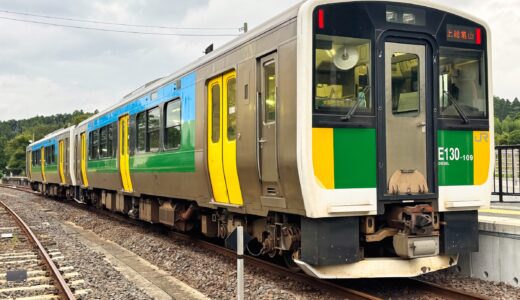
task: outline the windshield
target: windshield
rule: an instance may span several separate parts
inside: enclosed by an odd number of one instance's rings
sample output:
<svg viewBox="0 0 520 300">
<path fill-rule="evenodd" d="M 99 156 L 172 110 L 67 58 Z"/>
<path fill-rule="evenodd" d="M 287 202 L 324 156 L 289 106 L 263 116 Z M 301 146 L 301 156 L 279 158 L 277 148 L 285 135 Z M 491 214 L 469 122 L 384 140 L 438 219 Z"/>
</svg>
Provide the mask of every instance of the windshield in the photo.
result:
<svg viewBox="0 0 520 300">
<path fill-rule="evenodd" d="M 358 102 L 356 109 L 356 113 L 371 113 L 372 101 L 370 94 L 370 71 L 371 53 L 370 40 L 354 38 L 324 35 L 316 35 L 315 46 L 315 92 L 314 109 L 321 113 L 338 113 L 343 114 L 349 111 Z"/>
<path fill-rule="evenodd" d="M 439 99 L 441 110 L 441 116 L 446 117 L 459 117 L 460 113 L 457 110 L 457 106 L 470 118 L 483 118 L 487 117 L 486 85 L 486 73 L 483 52 L 481 51 L 449 48 L 440 48 L 440 83 Z"/>
</svg>

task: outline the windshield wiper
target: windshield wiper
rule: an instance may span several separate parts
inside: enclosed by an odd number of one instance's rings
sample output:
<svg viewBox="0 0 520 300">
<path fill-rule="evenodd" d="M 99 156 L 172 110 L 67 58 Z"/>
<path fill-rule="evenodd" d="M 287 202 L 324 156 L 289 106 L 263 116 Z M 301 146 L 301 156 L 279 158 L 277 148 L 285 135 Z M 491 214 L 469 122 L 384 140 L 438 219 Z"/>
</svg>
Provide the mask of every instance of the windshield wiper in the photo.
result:
<svg viewBox="0 0 520 300">
<path fill-rule="evenodd" d="M 448 91 L 444 91 L 444 94 L 448 96 L 448 100 L 452 103 L 460 117 L 462 118 L 463 122 L 463 124 L 469 124 L 470 122 L 469 118 L 459 105 L 454 98 Z"/>
<path fill-rule="evenodd" d="M 356 101 L 356 102 L 347 113 L 345 116 L 341 117 L 341 120 L 346 122 L 350 120 L 362 101 L 366 101 L 366 93 L 368 91 L 369 87 L 370 86 L 366 86 L 363 90 L 362 92 L 365 96 L 365 97 L 361 98 L 359 96 L 359 92 L 358 95 L 354 98 Z"/>
</svg>

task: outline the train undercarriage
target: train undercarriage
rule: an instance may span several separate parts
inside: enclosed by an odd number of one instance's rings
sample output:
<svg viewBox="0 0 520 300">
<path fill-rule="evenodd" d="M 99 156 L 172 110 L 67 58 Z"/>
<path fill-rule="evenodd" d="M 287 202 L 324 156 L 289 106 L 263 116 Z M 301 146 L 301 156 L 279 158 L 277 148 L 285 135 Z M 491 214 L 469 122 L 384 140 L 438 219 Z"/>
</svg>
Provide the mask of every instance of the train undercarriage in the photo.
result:
<svg viewBox="0 0 520 300">
<path fill-rule="evenodd" d="M 32 188 L 44 195 L 63 200 L 74 200 L 103 209 L 124 214 L 131 218 L 166 226 L 176 231 L 200 234 L 208 238 L 220 240 L 230 248 L 235 249 L 236 239 L 232 237 L 238 225 L 245 226 L 245 234 L 246 250 L 253 256 L 281 257 L 288 267 L 296 271 L 302 269 L 310 275 L 324 278 L 383 277 L 414 276 L 456 265 L 459 253 L 478 251 L 477 232 L 472 232 L 468 222 L 476 222 L 476 213 L 469 211 L 454 213 L 437 213 L 431 203 L 413 204 L 390 204 L 385 207 L 384 214 L 375 216 L 349 217 L 313 219 L 300 216 L 280 213 L 271 213 L 265 217 L 237 214 L 222 208 L 210 209 L 198 206 L 196 202 L 147 196 L 137 197 L 105 190 L 91 190 L 56 185 L 36 184 L 32 183 Z"/>
</svg>

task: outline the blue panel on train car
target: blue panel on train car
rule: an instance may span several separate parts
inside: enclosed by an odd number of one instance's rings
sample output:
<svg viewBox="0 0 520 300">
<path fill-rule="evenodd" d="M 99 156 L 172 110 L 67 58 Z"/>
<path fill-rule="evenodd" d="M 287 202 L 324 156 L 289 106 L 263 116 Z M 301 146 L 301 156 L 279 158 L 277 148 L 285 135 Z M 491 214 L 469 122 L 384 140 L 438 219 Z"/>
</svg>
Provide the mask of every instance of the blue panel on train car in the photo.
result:
<svg viewBox="0 0 520 300">
<path fill-rule="evenodd" d="M 193 72 L 181 78 L 180 90 L 177 88 L 177 84 L 175 82 L 171 82 L 159 88 L 155 91 L 151 93 L 143 96 L 111 111 L 88 123 L 87 128 L 89 132 L 117 121 L 119 117 L 126 114 L 133 115 L 145 110 L 152 108 L 162 103 L 179 97 L 182 99 L 183 111 L 182 115 L 183 121 L 195 120 L 195 88 L 196 74 Z M 153 100 L 151 95 L 153 93 L 154 95 Z"/>
</svg>

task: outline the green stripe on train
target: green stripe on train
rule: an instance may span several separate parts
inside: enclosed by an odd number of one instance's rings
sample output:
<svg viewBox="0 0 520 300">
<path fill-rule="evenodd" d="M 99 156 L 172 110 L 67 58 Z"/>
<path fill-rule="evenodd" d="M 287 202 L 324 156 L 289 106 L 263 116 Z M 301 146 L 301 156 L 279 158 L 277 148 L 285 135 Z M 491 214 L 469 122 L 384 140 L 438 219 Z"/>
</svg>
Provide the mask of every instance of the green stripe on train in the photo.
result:
<svg viewBox="0 0 520 300">
<path fill-rule="evenodd" d="M 335 189 L 357 188 L 376 188 L 376 130 L 372 128 L 359 129 L 353 128 L 335 128 L 333 136 L 334 138 L 334 185 Z"/>
<path fill-rule="evenodd" d="M 174 150 L 167 150 L 162 152 L 152 153 L 145 153 L 135 154 L 129 158 L 130 166 L 130 172 L 135 173 L 139 172 L 148 173 L 185 172 L 195 172 L 195 153 L 194 149 L 195 139 L 195 121 L 183 122 L 182 128 L 181 143 L 180 149 Z M 110 159 L 94 160 L 88 161 L 87 172 L 106 173 L 114 173 L 119 172 L 117 164 L 117 158 L 108 158 Z"/>
<path fill-rule="evenodd" d="M 473 158 L 474 154 L 473 149 L 473 131 L 464 131 L 440 130 L 438 133 L 438 180 L 440 186 L 473 185 L 474 179 L 474 163 Z"/>
</svg>

